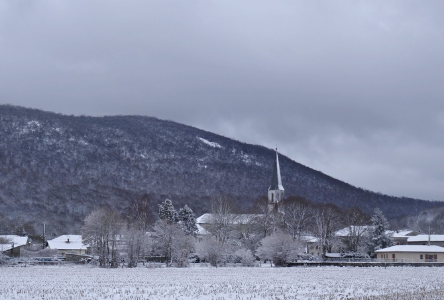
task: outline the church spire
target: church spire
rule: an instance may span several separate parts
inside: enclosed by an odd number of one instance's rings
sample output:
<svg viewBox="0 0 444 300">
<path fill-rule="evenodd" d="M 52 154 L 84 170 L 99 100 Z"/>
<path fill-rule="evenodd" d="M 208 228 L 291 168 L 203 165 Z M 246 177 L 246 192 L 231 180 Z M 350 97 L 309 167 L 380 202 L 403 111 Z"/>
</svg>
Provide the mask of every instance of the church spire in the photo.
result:
<svg viewBox="0 0 444 300">
<path fill-rule="evenodd" d="M 284 197 L 284 188 L 282 184 L 281 176 L 280 171 L 279 158 L 278 153 L 276 147 L 276 156 L 274 164 L 273 172 L 271 182 L 271 184 L 268 190 L 268 201 L 270 206 L 274 206 L 274 205 L 279 203 Z"/>
</svg>

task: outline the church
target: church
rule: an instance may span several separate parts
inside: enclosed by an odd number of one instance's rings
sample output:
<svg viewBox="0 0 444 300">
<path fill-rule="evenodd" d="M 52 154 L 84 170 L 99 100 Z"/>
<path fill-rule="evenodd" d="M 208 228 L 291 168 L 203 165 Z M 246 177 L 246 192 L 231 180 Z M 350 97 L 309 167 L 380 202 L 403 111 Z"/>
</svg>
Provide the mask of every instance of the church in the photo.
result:
<svg viewBox="0 0 444 300">
<path fill-rule="evenodd" d="M 285 191 L 283 186 L 281 177 L 279 161 L 279 156 L 276 148 L 274 165 L 273 166 L 273 172 L 271 178 L 271 183 L 268 189 L 268 212 L 274 211 L 281 212 L 280 203 L 284 198 Z M 199 234 L 207 234 L 210 232 L 206 231 L 214 224 L 214 215 L 210 213 L 206 213 L 196 219 L 196 224 L 198 228 Z M 233 225 L 249 224 L 262 215 L 254 214 L 230 214 L 228 218 Z"/>
<path fill-rule="evenodd" d="M 284 199 L 284 195 L 285 191 L 282 182 L 280 170 L 279 159 L 278 153 L 276 148 L 276 155 L 274 164 L 272 177 L 271 182 L 271 184 L 268 190 L 268 202 L 269 210 L 275 210 L 275 209 L 279 211 L 279 205 L 280 201 Z"/>
</svg>

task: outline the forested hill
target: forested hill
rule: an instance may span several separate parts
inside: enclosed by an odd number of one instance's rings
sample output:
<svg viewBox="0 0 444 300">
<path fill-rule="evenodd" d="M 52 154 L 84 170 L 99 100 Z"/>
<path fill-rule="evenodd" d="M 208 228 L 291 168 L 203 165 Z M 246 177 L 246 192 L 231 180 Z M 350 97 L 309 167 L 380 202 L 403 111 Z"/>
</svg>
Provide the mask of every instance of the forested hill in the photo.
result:
<svg viewBox="0 0 444 300">
<path fill-rule="evenodd" d="M 197 214 L 208 211 L 211 197 L 225 195 L 235 198 L 241 208 L 248 209 L 258 196 L 266 195 L 274 161 L 274 151 L 261 146 L 247 144 L 198 129 L 173 122 L 138 116 L 123 116 L 101 117 L 70 116 L 6 105 L 0 105 L 0 214 L 9 219 L 22 219 L 38 226 L 43 222 L 59 230 L 77 230 L 82 224 L 84 216 L 98 206 L 106 204 L 125 212 L 134 201 L 147 192 L 151 197 L 153 211 L 157 211 L 157 204 L 168 196 L 177 207 L 187 203 Z M 298 195 L 315 202 L 331 202 L 341 207 L 357 206 L 369 213 L 379 206 L 389 218 L 416 214 L 421 210 L 441 205 L 441 203 L 386 196 L 357 188 L 295 162 L 284 156 L 280 156 L 282 178 L 287 196 Z"/>
</svg>

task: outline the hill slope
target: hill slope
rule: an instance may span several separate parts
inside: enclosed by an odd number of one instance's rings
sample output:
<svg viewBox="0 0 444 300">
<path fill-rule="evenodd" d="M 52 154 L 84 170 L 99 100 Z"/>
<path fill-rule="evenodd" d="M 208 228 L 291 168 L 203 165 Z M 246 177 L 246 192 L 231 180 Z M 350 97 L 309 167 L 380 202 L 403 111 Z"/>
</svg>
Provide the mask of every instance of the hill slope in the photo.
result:
<svg viewBox="0 0 444 300">
<path fill-rule="evenodd" d="M 258 196 L 266 195 L 272 171 L 274 156 L 274 151 L 261 146 L 246 144 L 208 132 L 173 122 L 138 116 L 88 117 L 69 116 L 1 104 L 0 110 L 0 211 L 8 218 L 20 217 L 35 224 L 47 223 L 54 228 L 65 230 L 77 230 L 82 224 L 84 216 L 99 205 L 107 204 L 124 212 L 144 193 L 151 194 L 153 203 L 153 211 L 157 210 L 157 203 L 168 196 L 178 207 L 186 203 L 198 214 L 208 211 L 211 197 L 225 194 L 237 200 L 241 208 L 247 209 Z M 442 203 L 386 196 L 354 187 L 297 163 L 284 156 L 280 156 L 282 178 L 287 196 L 294 195 L 301 196 L 315 202 L 331 202 L 341 207 L 358 206 L 366 212 L 372 212 L 375 207 L 380 207 L 389 218 L 415 214 L 424 209 L 442 205 Z"/>
</svg>

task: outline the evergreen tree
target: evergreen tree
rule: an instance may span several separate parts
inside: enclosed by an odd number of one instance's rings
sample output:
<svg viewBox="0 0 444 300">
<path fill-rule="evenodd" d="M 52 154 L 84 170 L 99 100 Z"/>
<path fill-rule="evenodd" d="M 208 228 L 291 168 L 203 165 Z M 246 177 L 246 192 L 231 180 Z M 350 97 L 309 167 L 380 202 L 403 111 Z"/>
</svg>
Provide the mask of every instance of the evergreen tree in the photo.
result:
<svg viewBox="0 0 444 300">
<path fill-rule="evenodd" d="M 177 223 L 179 220 L 178 214 L 176 210 L 175 210 L 171 200 L 167 199 L 163 202 L 164 203 L 159 204 L 159 217 L 161 220 L 165 220 L 169 223 Z"/>
<path fill-rule="evenodd" d="M 198 230 L 194 213 L 191 208 L 189 208 L 186 204 L 184 207 L 180 209 L 179 214 L 179 218 L 183 228 L 186 234 L 194 236 L 196 235 Z"/>
<path fill-rule="evenodd" d="M 369 244 L 369 254 L 372 258 L 376 256 L 376 251 L 385 248 L 392 246 L 393 242 L 390 237 L 385 233 L 389 226 L 389 224 L 387 220 L 380 209 L 376 208 L 374 214 L 371 219 L 373 226 L 371 237 L 371 240 Z"/>
</svg>

